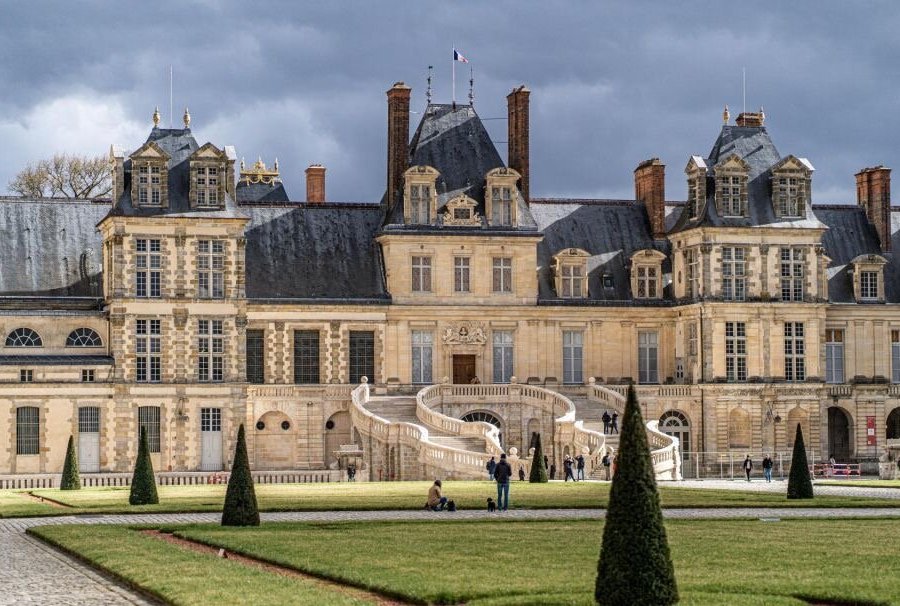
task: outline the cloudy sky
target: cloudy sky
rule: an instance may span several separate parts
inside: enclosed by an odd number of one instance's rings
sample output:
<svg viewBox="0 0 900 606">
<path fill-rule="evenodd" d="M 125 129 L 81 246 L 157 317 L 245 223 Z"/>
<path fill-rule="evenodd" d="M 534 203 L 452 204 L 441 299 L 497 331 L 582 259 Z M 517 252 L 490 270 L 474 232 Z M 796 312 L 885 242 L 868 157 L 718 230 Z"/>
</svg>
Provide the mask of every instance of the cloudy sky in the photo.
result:
<svg viewBox="0 0 900 606">
<path fill-rule="evenodd" d="M 232 144 L 248 161 L 278 157 L 287 190 L 294 200 L 305 197 L 303 169 L 313 162 L 327 165 L 330 200 L 377 201 L 385 188 L 386 90 L 399 79 L 413 86 L 413 111 L 424 109 L 426 67 L 434 65 L 434 101 L 450 101 L 451 48 L 455 44 L 475 68 L 475 105 L 503 157 L 506 153 L 505 94 L 521 82 L 532 90 L 531 127 L 532 196 L 633 197 L 632 170 L 641 160 L 658 155 L 667 166 L 667 198 L 685 198 L 683 170 L 690 154 L 707 154 L 720 128 L 722 107 L 727 103 L 736 117 L 742 105 L 742 67 L 747 73 L 746 108 L 765 107 L 768 128 L 780 152 L 808 157 L 815 166 L 814 202 L 855 202 L 854 171 L 877 163 L 900 168 L 900 111 L 900 2 L 857 3 L 829 1 L 747 3 L 491 1 L 419 2 L 209 2 L 155 2 L 3 3 L 0 12 L 0 185 L 5 185 L 23 164 L 55 152 L 104 153 L 112 142 L 134 150 L 145 140 L 156 104 L 169 122 L 169 65 L 174 67 L 175 126 L 187 104 L 199 143 Z M 466 65 L 458 73 L 457 99 L 465 99 L 468 91 Z"/>
</svg>

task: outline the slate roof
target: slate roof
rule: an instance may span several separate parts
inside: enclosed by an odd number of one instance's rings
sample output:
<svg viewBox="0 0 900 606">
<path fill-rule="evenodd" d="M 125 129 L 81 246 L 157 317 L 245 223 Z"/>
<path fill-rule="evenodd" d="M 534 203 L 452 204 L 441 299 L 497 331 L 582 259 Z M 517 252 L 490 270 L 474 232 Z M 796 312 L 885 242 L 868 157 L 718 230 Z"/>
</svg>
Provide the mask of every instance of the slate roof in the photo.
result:
<svg viewBox="0 0 900 606">
<path fill-rule="evenodd" d="M 474 108 L 469 105 L 429 104 L 409 145 L 409 166 L 424 165 L 433 167 L 441 173 L 436 182 L 439 214 L 449 200 L 461 194 L 467 195 L 477 202 L 476 210 L 483 218 L 485 214 L 484 196 L 485 176 L 490 170 L 504 166 L 503 162 Z M 536 228 L 526 203 L 519 194 L 517 198 L 519 224 L 518 228 L 493 228 L 484 222 L 480 228 L 464 227 L 445 227 L 438 221 L 438 230 L 529 231 L 534 232 Z M 402 195 L 386 219 L 385 231 L 435 231 L 433 226 L 403 225 Z"/>
<path fill-rule="evenodd" d="M 664 300 L 648 301 L 634 300 L 631 292 L 629 260 L 634 252 L 644 249 L 655 249 L 669 256 L 670 250 L 668 241 L 655 241 L 652 237 L 648 218 L 644 205 L 630 200 L 616 200 L 532 199 L 531 211 L 544 238 L 537 248 L 539 300 L 544 303 L 577 305 L 610 303 L 627 301 L 633 304 L 660 305 L 670 304 L 664 299 L 670 298 L 670 263 L 667 258 L 663 263 Z M 581 248 L 591 254 L 587 264 L 589 299 L 559 299 L 555 291 L 552 270 L 553 256 L 564 248 Z M 612 276 L 613 288 L 604 288 L 602 278 L 605 274 Z"/>
<path fill-rule="evenodd" d="M 246 294 L 249 299 L 296 300 L 325 303 L 352 303 L 362 301 L 388 301 L 380 248 L 375 239 L 384 215 L 383 208 L 377 204 L 326 203 L 322 204 L 291 203 L 283 206 L 246 206 L 241 209 L 252 218 L 246 232 Z"/>
<path fill-rule="evenodd" d="M 41 366 L 58 365 L 81 366 L 112 365 L 115 362 L 113 356 L 97 355 L 0 355 L 0 366 Z"/>
<path fill-rule="evenodd" d="M 261 183 L 249 183 L 245 180 L 239 180 L 235 189 L 236 196 L 238 204 L 269 203 L 275 203 L 288 202 L 289 199 L 282 183 L 280 182 L 273 184 Z"/>
<path fill-rule="evenodd" d="M 692 219 L 684 211 L 672 230 L 674 232 L 701 226 L 726 227 L 746 227 L 759 226 L 793 228 L 823 228 L 807 203 L 804 217 L 795 219 L 783 219 L 776 217 L 771 198 L 771 168 L 782 159 L 765 127 L 724 125 L 708 157 L 703 160 L 707 167 L 707 197 L 704 208 Z M 714 166 L 734 153 L 749 164 L 748 187 L 748 212 L 746 217 L 719 217 L 715 203 Z"/>
<path fill-rule="evenodd" d="M 109 202 L 96 203 L 88 200 L 0 198 L 0 297 L 84 297 L 98 299 L 102 298 L 102 255 L 101 238 L 95 226 L 109 212 Z"/>
</svg>

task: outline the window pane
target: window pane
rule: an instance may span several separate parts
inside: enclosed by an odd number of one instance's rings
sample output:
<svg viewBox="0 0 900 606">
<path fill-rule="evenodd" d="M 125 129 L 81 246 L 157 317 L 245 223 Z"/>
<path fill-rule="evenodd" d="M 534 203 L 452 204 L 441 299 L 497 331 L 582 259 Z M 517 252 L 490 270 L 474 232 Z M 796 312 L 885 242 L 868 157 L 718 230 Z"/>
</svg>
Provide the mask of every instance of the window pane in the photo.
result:
<svg viewBox="0 0 900 606">
<path fill-rule="evenodd" d="M 300 384 L 320 384 L 320 354 L 319 331 L 315 330 L 296 330 L 294 334 L 294 382 Z"/>
<path fill-rule="evenodd" d="M 140 430 L 143 429 L 146 433 L 148 441 L 149 449 L 151 453 L 160 453 L 160 407 L 154 406 L 148 406 L 146 407 L 139 407 L 138 412 L 138 439 L 140 439 Z"/>
<path fill-rule="evenodd" d="M 247 379 L 249 383 L 256 384 L 263 384 L 265 381 L 265 354 L 264 331 L 259 329 L 251 329 L 246 331 L 246 352 L 247 358 L 246 365 Z"/>
<path fill-rule="evenodd" d="M 370 383 L 375 383 L 374 370 L 374 331 L 350 331 L 349 366 L 349 383 L 354 384 L 359 383 L 363 375 L 368 378 Z"/>
</svg>

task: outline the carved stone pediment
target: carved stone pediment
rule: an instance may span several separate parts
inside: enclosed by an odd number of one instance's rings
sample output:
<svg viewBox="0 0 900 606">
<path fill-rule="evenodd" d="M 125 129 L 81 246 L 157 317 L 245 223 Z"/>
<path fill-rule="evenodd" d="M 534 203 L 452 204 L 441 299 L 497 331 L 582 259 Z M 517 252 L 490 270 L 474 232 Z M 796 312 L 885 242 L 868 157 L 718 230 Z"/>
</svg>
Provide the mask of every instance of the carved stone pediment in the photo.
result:
<svg viewBox="0 0 900 606">
<path fill-rule="evenodd" d="M 487 341 L 483 325 L 479 322 L 469 321 L 462 321 L 445 326 L 442 331 L 442 342 L 445 344 L 471 344 L 484 345 Z"/>
<path fill-rule="evenodd" d="M 460 195 L 450 200 L 446 206 L 446 210 L 443 214 L 443 221 L 444 225 L 453 226 L 481 226 L 481 217 L 475 210 L 476 204 L 476 200 L 464 195 Z"/>
</svg>

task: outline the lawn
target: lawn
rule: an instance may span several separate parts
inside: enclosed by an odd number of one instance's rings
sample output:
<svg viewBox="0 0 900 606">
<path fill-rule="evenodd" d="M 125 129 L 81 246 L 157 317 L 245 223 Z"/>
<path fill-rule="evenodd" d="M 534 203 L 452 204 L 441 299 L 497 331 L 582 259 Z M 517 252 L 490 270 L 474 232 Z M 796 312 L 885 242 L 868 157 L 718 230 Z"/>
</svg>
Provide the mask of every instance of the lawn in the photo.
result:
<svg viewBox="0 0 900 606">
<path fill-rule="evenodd" d="M 7 517 L 27 517 L 36 516 L 59 515 L 62 509 L 48 504 L 39 502 L 20 491 L 4 490 L 0 490 L 0 518 Z"/>
<path fill-rule="evenodd" d="M 815 485 L 848 486 L 870 488 L 900 488 L 900 480 L 876 480 L 817 480 Z"/>
<path fill-rule="evenodd" d="M 280 484 L 256 486 L 260 509 L 264 511 L 311 511 L 420 509 L 424 503 L 430 482 L 384 482 L 379 483 Z M 50 514 L 221 511 L 225 490 L 225 485 L 202 485 L 198 486 L 159 486 L 160 505 L 132 507 L 128 505 L 129 488 L 94 488 L 77 491 L 35 490 L 34 494 L 64 503 L 71 508 L 55 509 Z M 787 500 L 782 494 L 723 490 L 683 488 L 662 484 L 660 491 L 663 506 L 671 508 L 752 507 L 899 507 L 899 500 L 854 497 L 821 497 L 810 501 Z M 511 488 L 511 507 L 516 508 L 541 509 L 554 508 L 602 508 L 606 506 L 610 484 L 592 482 L 535 484 L 515 482 Z M 460 509 L 484 509 L 486 496 L 496 496 L 495 484 L 487 481 L 447 481 L 444 485 L 444 494 L 454 500 Z M 23 514 L 8 513 L 0 502 L 0 518 Z"/>
<path fill-rule="evenodd" d="M 602 521 L 527 522 L 503 520 L 499 514 L 496 521 L 391 522 L 318 524 L 265 524 L 260 528 L 227 529 L 207 524 L 175 528 L 177 535 L 232 550 L 329 579 L 390 594 L 416 603 L 466 603 L 473 606 L 568 604 L 591 604 Z M 744 521 L 666 521 L 683 604 L 734 605 L 804 604 L 802 597 L 833 603 L 887 604 L 900 602 L 900 568 L 895 549 L 896 520 L 789 520 L 778 522 Z M 121 527 L 96 528 L 87 533 L 75 526 L 37 527 L 29 531 L 84 554 L 116 573 L 148 587 L 175 603 L 192 603 L 183 599 L 212 602 L 222 599 L 218 581 L 226 562 L 206 556 L 213 564 L 205 582 L 190 582 L 183 577 L 194 573 L 160 555 L 177 548 Z M 280 603 L 280 597 L 261 585 L 250 585 L 246 594 L 266 595 L 266 603 Z M 178 579 L 168 579 L 170 570 L 179 570 Z M 234 596 L 222 603 L 239 602 Z"/>
</svg>

